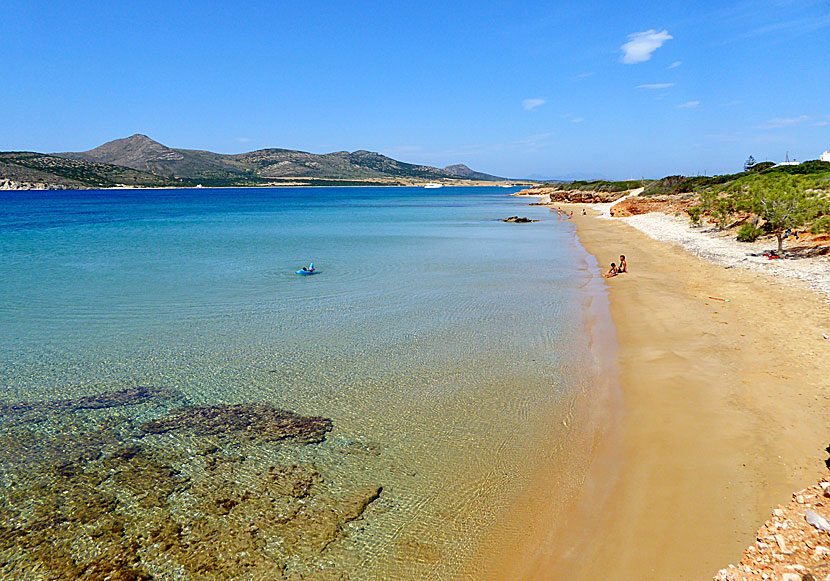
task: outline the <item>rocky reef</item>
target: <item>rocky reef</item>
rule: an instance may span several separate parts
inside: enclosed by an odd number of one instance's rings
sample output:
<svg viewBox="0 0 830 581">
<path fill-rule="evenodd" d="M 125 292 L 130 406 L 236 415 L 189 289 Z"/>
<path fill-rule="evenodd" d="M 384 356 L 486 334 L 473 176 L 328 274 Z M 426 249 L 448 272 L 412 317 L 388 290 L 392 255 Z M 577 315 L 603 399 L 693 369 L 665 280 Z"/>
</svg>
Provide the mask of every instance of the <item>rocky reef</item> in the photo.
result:
<svg viewBox="0 0 830 581">
<path fill-rule="evenodd" d="M 513 216 L 501 220 L 502 222 L 513 223 L 525 223 L 538 222 L 538 220 L 531 219 L 526 217 Z"/>
<path fill-rule="evenodd" d="M 226 579 L 347 579 L 348 571 L 335 564 L 339 541 L 348 536 L 348 524 L 360 518 L 382 492 L 381 485 L 335 486 L 327 482 L 314 462 L 299 453 L 297 462 L 278 462 L 272 452 L 287 446 L 300 449 L 323 441 L 333 425 L 329 419 L 299 415 L 264 404 L 189 406 L 161 411 L 165 402 L 176 401 L 175 391 L 151 388 L 139 388 L 68 400 L 7 405 L 0 408 L 0 480 L 0 579 L 105 579 L 135 581 L 159 578 L 189 580 Z M 145 422 L 146 414 L 159 416 Z"/>
</svg>

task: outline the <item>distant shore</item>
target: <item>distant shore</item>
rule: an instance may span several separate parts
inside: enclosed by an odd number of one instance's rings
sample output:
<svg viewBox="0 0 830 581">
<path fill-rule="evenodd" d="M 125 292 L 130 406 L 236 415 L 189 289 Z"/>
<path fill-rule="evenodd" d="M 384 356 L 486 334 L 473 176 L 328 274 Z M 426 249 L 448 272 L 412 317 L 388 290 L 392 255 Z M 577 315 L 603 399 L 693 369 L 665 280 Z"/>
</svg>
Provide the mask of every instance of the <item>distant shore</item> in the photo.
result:
<svg viewBox="0 0 830 581">
<path fill-rule="evenodd" d="M 606 281 L 619 350 L 617 360 L 622 397 L 620 426 L 606 430 L 582 492 L 558 528 L 529 542 L 494 537 L 487 562 L 485 578 L 540 579 L 711 579 L 725 564 L 737 562 L 759 526 L 775 506 L 788 500 L 792 491 L 812 485 L 823 472 L 824 450 L 830 439 L 826 418 L 830 416 L 830 397 L 825 388 L 830 371 L 830 342 L 821 335 L 830 332 L 830 312 L 823 297 L 800 282 L 771 277 L 752 269 L 725 267 L 685 251 L 679 246 L 651 238 L 621 220 L 599 218 L 600 206 L 557 203 L 563 210 L 572 211 L 580 243 L 595 257 L 603 271 L 625 253 L 630 272 Z M 531 526 L 545 515 L 511 515 Z M 563 514 L 549 514 L 548 522 L 561 522 Z"/>
<path fill-rule="evenodd" d="M 432 182 L 363 182 L 345 181 L 339 184 L 332 180 L 327 180 L 332 183 L 322 184 L 299 180 L 282 182 L 270 184 L 217 186 L 154 186 L 122 185 L 110 187 L 92 188 L 76 188 L 63 185 L 44 182 L 16 182 L 9 180 L 0 180 L 0 191 L 35 191 L 58 190 L 152 190 L 201 189 L 267 189 L 293 187 L 313 188 L 344 187 L 417 187 L 421 188 Z M 459 182 L 441 183 L 441 187 L 525 187 L 533 184 L 529 182 L 487 182 L 468 180 L 457 181 Z"/>
</svg>

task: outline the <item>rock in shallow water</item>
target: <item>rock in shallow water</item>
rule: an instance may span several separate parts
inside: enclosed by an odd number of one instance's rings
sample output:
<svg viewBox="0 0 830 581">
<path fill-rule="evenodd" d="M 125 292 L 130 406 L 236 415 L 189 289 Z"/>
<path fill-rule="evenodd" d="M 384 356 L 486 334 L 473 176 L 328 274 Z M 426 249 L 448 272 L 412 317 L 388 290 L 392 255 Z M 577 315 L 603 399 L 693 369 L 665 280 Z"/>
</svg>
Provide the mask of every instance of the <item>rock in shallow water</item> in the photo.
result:
<svg viewBox="0 0 830 581">
<path fill-rule="evenodd" d="M 160 419 L 146 423 L 143 428 L 149 433 L 158 434 L 173 431 L 189 432 L 199 435 L 229 435 L 246 440 L 257 441 L 271 441 L 287 439 L 308 443 L 319 442 L 325 438 L 325 434 L 332 429 L 332 420 L 320 417 L 306 417 L 263 404 L 237 404 L 180 408 L 169 413 Z"/>
<path fill-rule="evenodd" d="M 262 404 L 182 408 L 171 412 L 135 431 L 124 415 L 112 415 L 107 423 L 85 419 L 95 407 L 60 416 L 61 430 L 26 424 L 14 425 L 0 436 L 0 476 L 8 485 L 0 490 L 0 578 L 105 579 L 140 581 L 147 579 L 271 579 L 294 578 L 339 579 L 349 576 L 341 561 L 348 522 L 359 519 L 382 492 L 381 486 L 336 486 L 328 484 L 312 462 L 280 464 L 255 459 L 266 457 L 274 442 L 302 444 L 321 441 L 333 425 L 330 419 L 301 416 Z M 176 431 L 189 435 L 185 440 L 153 437 Z"/>
</svg>

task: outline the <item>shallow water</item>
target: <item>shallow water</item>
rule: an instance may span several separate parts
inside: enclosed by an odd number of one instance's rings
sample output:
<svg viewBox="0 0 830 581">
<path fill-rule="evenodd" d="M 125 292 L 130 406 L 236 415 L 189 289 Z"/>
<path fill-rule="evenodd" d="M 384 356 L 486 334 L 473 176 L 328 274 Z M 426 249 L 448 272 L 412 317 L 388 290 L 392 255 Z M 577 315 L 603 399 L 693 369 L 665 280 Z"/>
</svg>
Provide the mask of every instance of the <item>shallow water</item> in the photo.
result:
<svg viewBox="0 0 830 581">
<path fill-rule="evenodd" d="M 584 287 L 589 275 L 570 223 L 499 188 L 344 188 L 262 189 L 48 192 L 0 192 L 0 403 L 65 399 L 139 386 L 169 387 L 193 405 L 264 403 L 306 415 L 332 418 L 333 429 L 321 444 L 272 446 L 261 453 L 272 461 L 313 463 L 334 492 L 364 485 L 383 486 L 383 493 L 345 533 L 315 558 L 355 578 L 451 578 L 465 567 L 479 540 L 522 491 L 532 467 L 543 461 L 572 471 L 575 452 L 567 427 L 577 398 L 591 388 L 595 372 L 586 325 Z M 530 224 L 505 224 L 497 219 L 517 214 L 541 220 Z M 294 271 L 313 260 L 319 274 L 298 277 Z M 128 415 L 156 413 L 140 407 L 120 411 Z"/>
</svg>

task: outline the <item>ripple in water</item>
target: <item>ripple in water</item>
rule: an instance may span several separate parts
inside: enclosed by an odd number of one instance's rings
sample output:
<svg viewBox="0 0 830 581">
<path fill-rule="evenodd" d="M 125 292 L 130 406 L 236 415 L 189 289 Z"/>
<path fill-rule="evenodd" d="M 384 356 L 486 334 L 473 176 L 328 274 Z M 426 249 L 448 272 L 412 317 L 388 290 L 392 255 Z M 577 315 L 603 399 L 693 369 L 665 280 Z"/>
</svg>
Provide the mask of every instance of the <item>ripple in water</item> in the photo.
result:
<svg viewBox="0 0 830 581">
<path fill-rule="evenodd" d="M 120 474 L 126 491 L 140 489 L 123 468 L 138 463 L 157 475 L 172 470 L 167 494 L 146 508 L 133 491 L 110 500 L 103 480 L 99 511 L 90 516 L 96 527 L 110 503 L 134 517 L 167 510 L 187 529 L 209 531 L 224 519 L 258 528 L 274 561 L 285 564 L 277 538 L 293 544 L 289 532 L 268 531 L 244 491 L 259 491 L 269 467 L 284 471 L 273 486 L 307 487 L 325 501 L 319 512 L 301 517 L 332 524 L 319 542 L 308 542 L 285 572 L 335 578 L 346 571 L 352 579 L 450 578 L 461 574 L 483 535 L 527 487 L 529 475 L 540 462 L 564 465 L 568 452 L 561 426 L 569 420 L 574 396 L 588 389 L 591 365 L 579 291 L 585 274 L 567 225 L 558 225 L 543 208 L 527 207 L 498 188 L 445 188 L 438 194 L 403 188 L 338 188 L 326 190 L 260 190 L 52 193 L 1 201 L 9 210 L 0 221 L 0 326 L 0 402 L 57 401 L 146 385 L 177 391 L 189 405 L 265 405 L 332 420 L 332 431 L 318 444 L 279 442 L 253 446 L 213 434 L 144 434 L 143 423 L 166 412 L 168 404 L 143 404 L 106 411 L 72 412 L 30 424 L 6 423 L 2 436 L 26 448 L 36 464 L 38 445 L 76 446 L 98 430 L 108 435 L 95 458 L 80 457 L 54 481 L 55 465 L 39 464 L 33 473 L 54 488 L 34 488 L 47 494 L 110 474 Z M 519 226 L 496 221 L 519 212 L 542 221 Z M 73 550 L 93 551 L 95 541 L 78 537 L 64 555 L 70 563 Z M 297 499 L 272 497 L 285 515 L 303 505 Z M 212 501 L 210 522 L 188 522 L 184 515 L 201 512 Z M 7 457 L 1 467 L 8 496 L 15 462 Z M 209 565 L 232 577 L 240 563 L 213 561 Z M 293 272 L 313 260 L 320 274 L 303 278 Z M 176 577 L 161 562 L 147 556 L 147 568 Z M 51 441 L 56 434 L 72 435 L 75 443 Z M 216 504 L 208 485 L 228 496 Z M 220 468 L 214 478 L 206 468 L 211 462 Z"/>
</svg>

